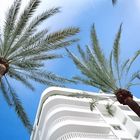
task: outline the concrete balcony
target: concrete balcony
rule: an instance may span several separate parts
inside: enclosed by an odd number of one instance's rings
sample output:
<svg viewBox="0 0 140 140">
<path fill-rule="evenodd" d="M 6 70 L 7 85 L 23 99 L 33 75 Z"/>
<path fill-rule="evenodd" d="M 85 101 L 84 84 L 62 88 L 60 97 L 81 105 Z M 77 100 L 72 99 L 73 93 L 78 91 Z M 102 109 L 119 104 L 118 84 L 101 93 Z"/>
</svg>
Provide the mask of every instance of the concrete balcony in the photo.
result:
<svg viewBox="0 0 140 140">
<path fill-rule="evenodd" d="M 86 98 L 82 97 L 83 98 L 69 96 L 69 95 L 74 94 L 84 94 L 80 91 L 62 88 L 50 88 L 45 91 L 44 92 L 41 98 L 36 118 L 34 125 L 34 128 L 30 140 L 64 140 L 64 136 L 65 137 L 73 139 L 77 139 L 79 136 L 81 140 L 82 136 L 85 136 L 85 140 L 90 139 L 97 137 L 101 139 L 105 139 L 107 138 L 116 140 L 117 138 L 114 134 L 110 128 L 110 127 L 105 121 L 99 110 L 95 108 L 92 112 L 90 109 L 90 104 L 88 103 L 92 100 L 90 98 Z M 109 95 L 103 94 L 102 96 L 96 93 L 95 94 L 91 93 L 86 93 L 86 95 L 89 95 L 94 98 L 94 97 L 105 98 L 114 97 Z"/>
</svg>

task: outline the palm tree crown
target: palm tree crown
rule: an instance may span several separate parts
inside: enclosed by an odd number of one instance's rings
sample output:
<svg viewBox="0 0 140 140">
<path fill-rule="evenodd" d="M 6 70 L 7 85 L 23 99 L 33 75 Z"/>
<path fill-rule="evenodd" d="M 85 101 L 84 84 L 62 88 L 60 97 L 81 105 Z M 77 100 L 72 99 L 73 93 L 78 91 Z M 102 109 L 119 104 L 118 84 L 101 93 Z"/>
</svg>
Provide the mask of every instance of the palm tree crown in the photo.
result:
<svg viewBox="0 0 140 140">
<path fill-rule="evenodd" d="M 105 92 L 114 93 L 121 104 L 127 105 L 138 114 L 139 118 L 140 116 L 140 109 L 139 105 L 135 102 L 133 101 L 133 97 L 131 93 L 130 94 L 129 89 L 132 85 L 136 85 L 139 83 L 135 83 L 135 79 L 137 78 L 140 73 L 140 71 L 134 72 L 130 77 L 129 71 L 137 55 L 136 55 L 131 59 L 126 60 L 125 62 L 121 64 L 120 61 L 120 42 L 122 26 L 121 24 L 120 27 L 115 39 L 114 43 L 113 48 L 110 54 L 109 60 L 106 58 L 100 47 L 97 37 L 94 25 L 91 30 L 91 37 L 92 47 L 86 46 L 86 51 L 85 51 L 79 46 L 78 45 L 78 49 L 80 56 L 80 58 L 79 58 L 67 49 L 68 54 L 82 74 L 82 76 L 75 76 L 74 79 L 79 82 L 81 82 L 84 84 L 96 87 L 100 89 Z"/>
<path fill-rule="evenodd" d="M 77 39 L 72 39 L 68 38 L 79 32 L 79 29 L 74 27 L 68 28 L 51 33 L 49 33 L 47 28 L 39 31 L 37 27 L 44 21 L 50 17 L 54 15 L 60 11 L 59 8 L 53 8 L 45 11 L 39 15 L 33 18 L 31 18 L 34 13 L 39 5 L 41 0 L 31 0 L 20 15 L 18 14 L 21 6 L 21 0 L 15 0 L 11 7 L 7 12 L 4 27 L 0 35 L 0 70 L 1 90 L 8 104 L 9 105 L 14 107 L 16 112 L 22 121 L 25 126 L 30 132 L 32 128 L 31 124 L 17 95 L 11 86 L 11 83 L 9 79 L 14 79 L 19 81 L 23 84 L 29 88 L 33 90 L 34 86 L 31 84 L 31 80 L 41 83 L 49 85 L 59 85 L 58 81 L 62 83 L 67 81 L 67 80 L 56 75 L 51 72 L 42 69 L 44 66 L 44 62 L 47 60 L 59 58 L 62 56 L 57 54 L 51 52 L 51 51 L 68 46 L 77 41 Z"/>
</svg>

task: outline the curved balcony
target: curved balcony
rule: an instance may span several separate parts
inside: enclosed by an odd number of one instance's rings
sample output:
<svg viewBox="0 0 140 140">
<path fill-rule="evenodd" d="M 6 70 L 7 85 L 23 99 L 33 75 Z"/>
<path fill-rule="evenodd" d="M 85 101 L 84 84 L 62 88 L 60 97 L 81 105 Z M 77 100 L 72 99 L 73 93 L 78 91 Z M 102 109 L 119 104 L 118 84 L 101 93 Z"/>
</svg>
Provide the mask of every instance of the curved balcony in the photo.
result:
<svg viewBox="0 0 140 140">
<path fill-rule="evenodd" d="M 55 135 L 59 131 L 64 129 L 66 131 L 65 126 L 69 130 L 64 133 L 68 133 L 69 133 L 71 128 L 72 131 L 76 127 L 79 133 L 84 133 L 86 126 L 88 131 L 90 129 L 96 130 L 94 129 L 102 127 L 99 131 L 103 129 L 104 131 L 108 130 L 109 134 L 110 132 L 109 126 L 105 126 L 104 130 L 101 124 L 100 126 L 100 122 L 105 124 L 100 115 L 99 111 L 95 109 L 92 113 L 90 110 L 90 106 L 89 103 L 90 99 L 88 98 L 84 98 L 84 94 L 85 94 L 83 91 L 69 89 L 52 87 L 53 88 L 49 88 L 43 92 L 39 105 L 37 113 L 33 131 L 31 136 L 31 140 L 50 140 L 50 138 L 45 138 L 49 136 L 52 137 L 53 133 L 50 135 L 50 133 L 54 131 Z M 109 96 L 104 94 L 105 95 L 100 96 L 99 94 L 93 93 L 86 93 L 86 94 L 94 97 L 105 98 L 105 99 L 109 98 Z M 69 97 L 73 94 L 77 94 L 77 93 L 81 96 L 82 94 L 83 98 L 73 97 Z M 63 129 L 55 129 L 59 126 L 59 127 Z M 71 122 L 70 125 L 66 123 Z M 76 124 L 77 121 L 80 124 Z M 83 125 L 83 130 L 82 128 Z"/>
<path fill-rule="evenodd" d="M 109 134 L 102 134 L 92 133 L 88 133 L 74 132 L 69 132 L 71 133 L 67 133 L 56 139 L 59 140 L 79 140 L 80 137 L 80 140 L 92 140 L 95 139 L 106 140 L 110 139 L 108 140 L 119 140 L 117 137 L 111 134 L 107 135 Z"/>
<path fill-rule="evenodd" d="M 43 105 L 42 110 L 38 124 L 39 129 L 42 129 L 43 123 L 44 125 L 44 120 L 46 120 L 46 116 L 48 119 L 47 115 L 49 114 L 56 109 L 57 109 L 61 108 L 66 110 L 70 108 L 71 110 L 75 110 L 79 112 L 81 111 L 82 112 L 89 113 L 91 114 L 95 112 L 96 114 L 97 112 L 97 110 L 95 110 L 92 112 L 90 111 L 89 106 L 89 101 L 87 100 L 79 99 L 70 97 L 60 96 L 53 96 L 49 98 L 47 98 L 49 99 L 45 101 Z M 68 108 L 63 108 L 66 107 Z"/>
<path fill-rule="evenodd" d="M 114 138 L 116 138 L 111 131 L 110 127 L 106 126 L 101 126 L 96 123 L 96 124 L 90 122 L 86 122 L 74 120 L 70 120 L 67 118 L 63 118 L 63 120 L 62 120 L 51 128 L 49 131 L 49 133 L 45 135 L 41 139 L 45 138 L 49 140 L 56 140 L 58 138 L 62 137 L 62 135 L 67 134 L 73 132 L 84 134 L 86 134 L 86 137 L 91 137 L 91 136 L 93 137 L 98 136 L 100 136 L 95 138 L 104 138 L 104 136 L 110 136 L 110 135 Z M 82 136 L 81 134 L 81 138 L 85 138 L 85 136 Z M 90 135 L 87 135 L 88 134 Z"/>
</svg>

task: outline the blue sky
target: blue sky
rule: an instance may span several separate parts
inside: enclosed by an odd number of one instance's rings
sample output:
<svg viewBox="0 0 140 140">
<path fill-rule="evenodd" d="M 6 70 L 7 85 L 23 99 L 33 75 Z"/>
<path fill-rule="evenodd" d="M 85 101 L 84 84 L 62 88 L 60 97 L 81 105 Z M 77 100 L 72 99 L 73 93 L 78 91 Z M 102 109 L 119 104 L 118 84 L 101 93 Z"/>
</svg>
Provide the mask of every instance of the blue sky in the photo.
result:
<svg viewBox="0 0 140 140">
<path fill-rule="evenodd" d="M 123 59 L 133 55 L 136 50 L 140 49 L 140 0 L 118 0 L 118 4 L 114 7 L 112 5 L 110 0 L 43 0 L 39 8 L 36 13 L 37 14 L 47 8 L 53 7 L 60 6 L 62 12 L 51 18 L 39 28 L 49 27 L 51 32 L 52 31 L 66 27 L 73 26 L 80 27 L 81 31 L 78 36 L 82 40 L 78 43 L 84 46 L 86 44 L 90 44 L 90 29 L 93 23 L 95 24 L 99 40 L 100 40 L 100 44 L 102 48 L 106 55 L 108 55 L 108 53 L 111 49 L 115 35 L 121 22 L 123 22 L 123 29 L 121 41 L 121 51 Z M 9 108 L 3 99 L 4 98 L 0 95 L 0 140 L 29 140 L 29 135 L 16 115 L 12 108 Z M 35 92 L 30 91 L 23 86 L 18 83 L 12 83 L 17 91 L 22 102 L 32 122 L 34 122 L 35 117 L 37 108 L 41 94 L 47 86 L 43 86 L 39 84 L 35 84 L 36 90 Z M 79 72 L 72 63 L 72 62 L 66 55 L 65 51 L 63 49 L 62 51 L 57 51 L 64 54 L 64 59 L 61 59 L 47 62 L 46 65 L 47 69 L 52 71 L 60 75 L 71 78 L 75 74 L 79 74 Z M 3 25 L 2 19 L 4 19 L 4 14 L 6 10 L 14 0 L 6 0 L 1 3 L 0 8 L 0 15 L 1 19 L 0 24 Z M 70 88 L 93 91 L 98 91 L 94 88 L 83 85 L 66 85 Z M 131 90 L 135 96 L 140 97 L 139 91 L 139 87 L 135 87 Z M 76 52 L 75 48 L 76 44 L 70 47 L 69 47 L 71 51 Z M 138 59 L 135 64 L 136 68 L 140 68 L 140 64 Z M 28 0 L 23 0 L 23 9 Z"/>
</svg>

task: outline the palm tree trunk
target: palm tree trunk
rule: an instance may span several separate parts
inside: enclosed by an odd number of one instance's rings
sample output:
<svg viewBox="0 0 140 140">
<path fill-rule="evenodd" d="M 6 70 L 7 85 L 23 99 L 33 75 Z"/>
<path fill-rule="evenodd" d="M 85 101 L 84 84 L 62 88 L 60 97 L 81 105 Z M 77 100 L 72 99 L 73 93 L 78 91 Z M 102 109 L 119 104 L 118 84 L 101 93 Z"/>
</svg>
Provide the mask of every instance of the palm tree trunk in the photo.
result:
<svg viewBox="0 0 140 140">
<path fill-rule="evenodd" d="M 5 74 L 6 68 L 4 64 L 0 64 L 0 78 Z"/>
<path fill-rule="evenodd" d="M 8 72 L 9 65 L 7 60 L 3 58 L 0 57 L 0 78 L 7 72 Z"/>
<path fill-rule="evenodd" d="M 123 89 L 118 89 L 115 93 L 116 96 L 118 101 L 122 104 L 124 105 L 128 105 L 140 118 L 140 108 L 139 104 L 135 101 L 133 100 L 133 96 L 130 91 Z"/>
<path fill-rule="evenodd" d="M 131 98 L 128 98 L 128 100 L 127 98 L 125 102 L 127 106 L 128 105 L 140 118 L 140 107 L 138 103 Z"/>
</svg>

